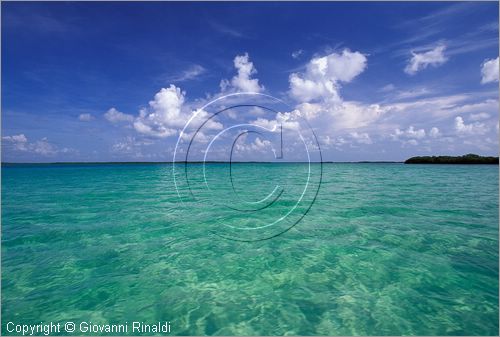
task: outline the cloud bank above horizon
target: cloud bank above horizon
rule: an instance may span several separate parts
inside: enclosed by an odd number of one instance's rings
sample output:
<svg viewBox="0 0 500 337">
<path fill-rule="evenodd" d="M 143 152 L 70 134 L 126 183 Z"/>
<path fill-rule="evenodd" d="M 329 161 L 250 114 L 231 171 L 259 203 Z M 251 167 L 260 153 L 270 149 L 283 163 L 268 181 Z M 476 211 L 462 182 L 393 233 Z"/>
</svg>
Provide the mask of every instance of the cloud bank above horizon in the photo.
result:
<svg viewBox="0 0 500 337">
<path fill-rule="evenodd" d="M 498 155 L 498 84 L 499 78 L 498 37 L 498 25 L 479 25 L 471 19 L 468 34 L 459 34 L 457 26 L 471 10 L 482 11 L 492 4 L 477 5 L 445 4 L 457 10 L 457 18 L 440 16 L 444 5 L 426 5 L 424 12 L 416 15 L 404 10 L 405 20 L 387 23 L 385 30 L 392 31 L 401 25 L 408 26 L 408 37 L 393 33 L 393 37 L 376 45 L 345 32 L 338 44 L 328 40 L 328 27 L 309 27 L 308 32 L 322 35 L 314 44 L 297 34 L 295 45 L 284 53 L 260 51 L 257 31 L 242 23 L 229 32 L 223 24 L 212 24 L 204 37 L 191 34 L 199 45 L 207 38 L 227 46 L 208 59 L 198 54 L 176 56 L 166 42 L 160 47 L 144 32 L 140 41 L 149 48 L 176 60 L 172 71 L 149 74 L 148 68 L 155 57 L 133 51 L 121 45 L 115 47 L 134 53 L 133 62 L 115 55 L 120 66 L 101 69 L 95 55 L 80 55 L 77 59 L 95 64 L 90 71 L 82 73 L 72 67 L 61 65 L 68 61 L 60 54 L 60 62 L 49 64 L 34 62 L 25 70 L 20 48 L 2 48 L 6 65 L 2 143 L 3 161 L 170 161 L 175 144 L 188 120 L 195 114 L 208 114 L 200 108 L 209 102 L 223 96 L 240 92 L 253 92 L 273 96 L 285 102 L 290 109 L 272 117 L 256 109 L 251 109 L 243 116 L 227 116 L 209 121 L 202 136 L 207 139 L 236 122 L 271 127 L 291 121 L 286 119 L 292 111 L 300 112 L 316 133 L 326 160 L 340 161 L 373 160 L 400 160 L 415 155 L 478 153 L 488 155 Z M 39 31 L 41 38 L 88 39 L 95 44 L 101 43 L 98 36 L 87 37 L 80 29 L 91 18 L 79 17 L 80 26 L 65 20 L 64 12 L 55 5 L 48 11 L 40 5 L 28 6 L 30 14 L 44 15 L 60 22 L 62 31 Z M 257 160 L 274 149 L 272 142 L 261 137 L 249 137 L 235 148 L 248 160 Z M 8 35 L 22 35 L 27 42 L 31 41 L 16 24 L 28 12 L 10 3 L 3 12 L 2 29 Z M 28 92 L 38 87 L 42 90 L 32 96 L 39 110 L 32 110 L 14 89 L 23 88 Z M 81 93 L 76 93 L 70 78 L 61 92 L 56 90 L 67 71 L 74 72 L 72 77 L 80 86 Z M 122 66 L 145 58 L 148 62 L 139 71 Z M 434 13 L 431 34 L 417 24 L 428 19 Z M 41 52 L 48 56 L 56 54 L 57 47 L 53 46 Z M 129 77 L 148 82 L 147 86 L 136 86 Z M 321 4 L 335 11 L 337 3 Z M 223 21 L 215 12 L 210 22 Z M 160 57 L 156 62 L 161 66 L 166 61 Z M 177 39 L 174 28 L 169 39 Z M 489 18 L 498 24 L 498 15 Z M 154 15 L 145 10 L 144 18 Z M 51 76 L 60 77 L 55 85 Z M 97 82 L 100 90 L 90 87 Z M 280 42 L 271 36 L 270 41 Z"/>
</svg>

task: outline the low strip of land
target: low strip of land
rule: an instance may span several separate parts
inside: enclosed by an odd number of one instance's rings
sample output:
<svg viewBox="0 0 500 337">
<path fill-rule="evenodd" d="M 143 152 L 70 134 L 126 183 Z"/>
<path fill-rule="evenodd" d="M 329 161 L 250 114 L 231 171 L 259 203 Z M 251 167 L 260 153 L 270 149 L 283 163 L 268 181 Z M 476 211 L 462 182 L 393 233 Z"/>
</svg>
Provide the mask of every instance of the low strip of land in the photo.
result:
<svg viewBox="0 0 500 337">
<path fill-rule="evenodd" d="M 474 154 L 468 154 L 461 156 L 419 156 L 410 158 L 405 161 L 405 164 L 494 164 L 499 165 L 499 157 L 485 156 L 481 156 Z"/>
</svg>

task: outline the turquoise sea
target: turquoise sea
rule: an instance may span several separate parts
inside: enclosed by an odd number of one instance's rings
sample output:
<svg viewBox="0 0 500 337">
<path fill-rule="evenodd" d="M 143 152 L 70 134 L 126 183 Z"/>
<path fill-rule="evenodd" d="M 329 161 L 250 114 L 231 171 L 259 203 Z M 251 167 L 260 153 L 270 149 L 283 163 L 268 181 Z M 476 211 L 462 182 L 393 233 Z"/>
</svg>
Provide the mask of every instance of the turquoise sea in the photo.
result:
<svg viewBox="0 0 500 337">
<path fill-rule="evenodd" d="M 248 164 L 233 166 L 233 185 L 228 184 L 228 164 L 208 164 L 209 194 L 200 173 L 200 165 L 192 165 L 191 187 L 201 198 L 181 202 L 174 185 L 171 164 L 22 165 L 2 167 L 2 335 L 7 334 L 6 325 L 9 321 L 24 324 L 68 321 L 119 324 L 135 321 L 150 323 L 170 321 L 172 335 L 497 335 L 499 331 L 499 203 L 498 166 L 373 164 L 323 164 L 322 181 L 317 198 L 309 193 L 295 211 L 306 213 L 308 203 L 313 204 L 303 219 L 288 231 L 269 240 L 242 242 L 234 239 L 275 235 L 296 222 L 257 230 L 251 227 L 283 216 L 300 193 L 307 168 L 304 164 Z M 255 203 L 273 191 L 273 186 L 285 187 L 276 203 L 259 211 L 236 211 L 228 207 L 232 203 Z M 187 186 L 179 186 L 181 195 Z M 320 164 L 313 164 L 316 174 Z"/>
</svg>

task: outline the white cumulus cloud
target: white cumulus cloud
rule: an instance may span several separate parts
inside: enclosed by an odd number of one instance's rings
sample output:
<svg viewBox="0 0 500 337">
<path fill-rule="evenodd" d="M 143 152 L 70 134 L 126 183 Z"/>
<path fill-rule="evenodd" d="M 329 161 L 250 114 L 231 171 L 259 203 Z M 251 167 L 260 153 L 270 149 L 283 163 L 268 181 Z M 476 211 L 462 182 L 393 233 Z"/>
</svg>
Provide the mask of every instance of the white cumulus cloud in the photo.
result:
<svg viewBox="0 0 500 337">
<path fill-rule="evenodd" d="M 412 52 L 412 56 L 407 65 L 405 69 L 405 73 L 412 75 L 416 74 L 417 72 L 426 68 L 430 65 L 436 67 L 445 63 L 448 59 L 444 54 L 446 47 L 445 45 L 437 45 L 434 49 L 424 52 L 420 53 Z"/>
<path fill-rule="evenodd" d="M 392 136 L 394 139 L 398 139 L 402 137 L 410 139 L 421 139 L 425 137 L 426 133 L 424 129 L 416 129 L 412 126 L 410 126 L 405 130 L 401 130 L 397 128 Z"/>
<path fill-rule="evenodd" d="M 142 157 L 141 147 L 144 146 L 152 145 L 153 141 L 145 139 L 146 140 L 139 140 L 134 137 L 128 136 L 126 138 L 113 144 L 112 149 L 111 147 L 112 152 L 130 154 L 128 153 L 133 153 L 138 157 Z"/>
<path fill-rule="evenodd" d="M 481 135 L 485 134 L 489 130 L 488 126 L 483 123 L 477 122 L 472 123 L 470 124 L 466 124 L 461 116 L 457 116 L 454 121 L 454 126 L 455 130 L 458 134 L 465 135 Z"/>
<path fill-rule="evenodd" d="M 27 141 L 27 139 L 25 135 L 23 134 L 18 134 L 20 135 L 6 136 L 2 137 L 4 140 L 13 142 L 26 143 Z"/>
<path fill-rule="evenodd" d="M 49 156 L 54 155 L 59 152 L 58 148 L 54 145 L 48 142 L 48 139 L 44 137 L 42 139 L 30 144 L 30 149 L 34 152 L 44 156 Z M 66 152 L 64 148 L 62 152 Z"/>
<path fill-rule="evenodd" d="M 348 135 L 350 135 L 352 139 L 354 139 L 357 143 L 364 144 L 372 144 L 372 141 L 368 133 L 364 133 L 352 132 Z"/>
<path fill-rule="evenodd" d="M 338 90 L 340 82 L 350 82 L 357 76 L 365 70 L 367 62 L 366 56 L 358 52 L 352 52 L 346 48 L 342 53 L 332 53 L 328 55 L 311 59 L 307 65 L 305 73 L 292 73 L 289 78 L 290 86 L 290 93 L 293 97 L 302 102 L 308 102 L 319 99 L 334 101 L 340 101 Z"/>
<path fill-rule="evenodd" d="M 495 58 L 497 59 L 484 60 L 486 61 L 482 64 L 481 73 L 482 77 L 481 82 L 483 84 L 494 82 L 498 82 L 499 80 L 499 57 Z"/>
<path fill-rule="evenodd" d="M 27 137 L 23 134 L 18 134 L 20 135 L 5 136 L 1 139 L 13 145 L 13 149 L 20 151 L 27 151 L 28 149 L 28 141 Z"/>
<path fill-rule="evenodd" d="M 87 122 L 92 120 L 95 118 L 89 113 L 83 113 L 85 114 L 80 114 L 78 118 L 80 121 L 84 121 Z"/>
<path fill-rule="evenodd" d="M 303 50 L 302 49 L 298 49 L 300 50 L 293 51 L 291 55 L 294 59 L 296 59 L 300 57 L 303 53 Z"/>
<path fill-rule="evenodd" d="M 441 134 L 439 128 L 435 127 L 432 127 L 429 133 L 430 137 L 435 138 L 439 137 Z"/>
<path fill-rule="evenodd" d="M 138 132 L 152 136 L 163 137 L 167 137 L 176 134 L 179 129 L 182 129 L 188 118 L 188 114 L 182 112 L 182 108 L 185 100 L 185 92 L 173 84 L 168 88 L 163 88 L 155 95 L 153 100 L 149 102 L 149 106 L 140 110 L 140 113 L 134 122 L 134 127 Z"/>
<path fill-rule="evenodd" d="M 29 142 L 27 137 L 23 133 L 18 135 L 6 136 L 2 137 L 3 143 L 10 145 L 12 150 L 17 151 L 28 152 L 38 154 L 44 156 L 52 156 L 58 153 L 75 153 L 76 151 L 70 148 L 61 148 L 49 142 L 47 138 L 45 137 L 41 139 L 34 142 Z"/>
<path fill-rule="evenodd" d="M 237 70 L 237 75 L 232 78 L 230 82 L 227 80 L 221 80 L 220 86 L 222 91 L 227 91 L 232 89 L 233 91 L 252 92 L 262 92 L 265 88 L 259 84 L 259 79 L 250 77 L 258 72 L 249 58 L 248 52 L 243 55 L 238 55 L 233 59 L 234 66 Z"/>
<path fill-rule="evenodd" d="M 273 148 L 272 145 L 270 141 L 265 139 L 262 140 L 258 137 L 256 137 L 254 141 L 248 144 L 242 143 L 237 143 L 235 149 L 236 147 L 237 152 L 264 152 L 267 150 L 271 150 L 272 152 Z"/>
<path fill-rule="evenodd" d="M 108 121 L 112 123 L 127 122 L 131 122 L 135 119 L 132 115 L 123 113 L 114 108 L 110 108 L 104 115 L 104 116 Z"/>
</svg>

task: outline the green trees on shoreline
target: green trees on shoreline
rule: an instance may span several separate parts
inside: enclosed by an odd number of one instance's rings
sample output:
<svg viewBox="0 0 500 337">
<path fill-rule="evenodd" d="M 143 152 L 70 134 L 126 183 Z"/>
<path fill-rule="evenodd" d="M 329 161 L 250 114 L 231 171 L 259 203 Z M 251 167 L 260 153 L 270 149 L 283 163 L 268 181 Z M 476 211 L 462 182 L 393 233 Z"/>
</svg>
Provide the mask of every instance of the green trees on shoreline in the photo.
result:
<svg viewBox="0 0 500 337">
<path fill-rule="evenodd" d="M 480 156 L 475 154 L 467 154 L 462 156 L 419 156 L 410 158 L 405 161 L 405 164 L 495 164 L 499 164 L 499 157 L 484 156 Z"/>
</svg>

